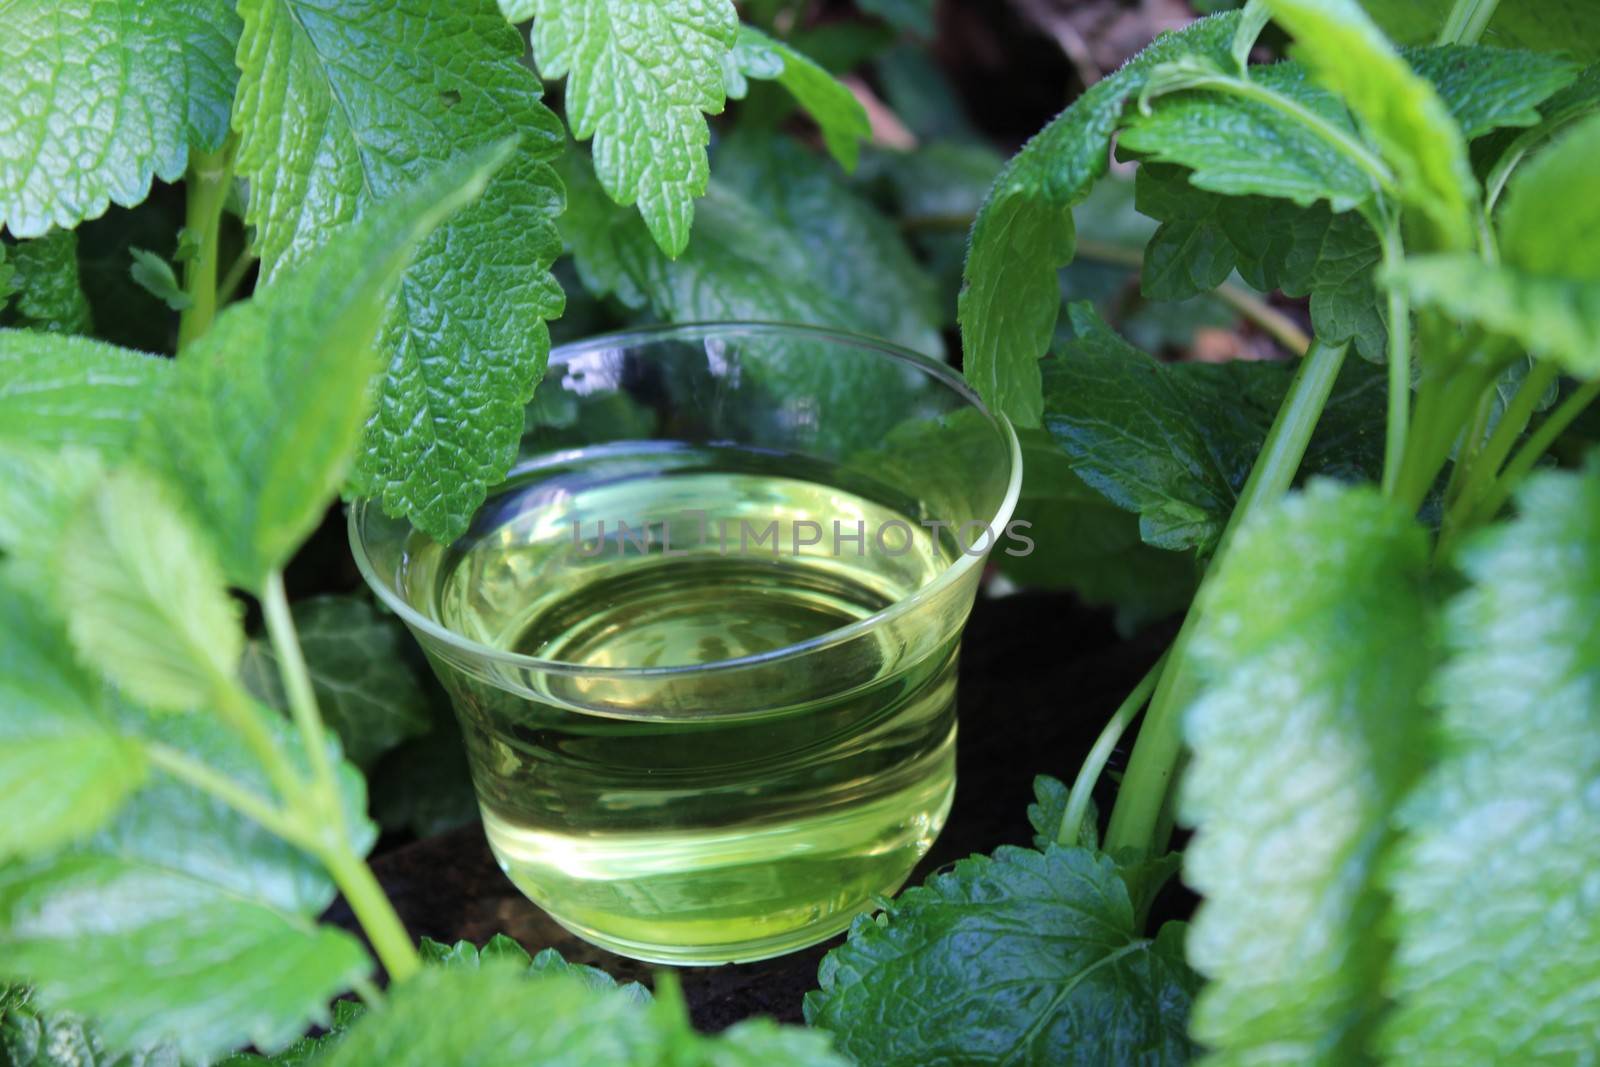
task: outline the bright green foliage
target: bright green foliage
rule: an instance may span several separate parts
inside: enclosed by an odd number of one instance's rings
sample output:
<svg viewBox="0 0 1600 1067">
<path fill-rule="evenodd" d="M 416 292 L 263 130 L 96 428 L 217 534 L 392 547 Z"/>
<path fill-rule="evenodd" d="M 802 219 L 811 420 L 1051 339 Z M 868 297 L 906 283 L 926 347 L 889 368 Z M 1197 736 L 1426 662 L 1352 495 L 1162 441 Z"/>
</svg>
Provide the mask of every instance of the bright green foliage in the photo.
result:
<svg viewBox="0 0 1600 1067">
<path fill-rule="evenodd" d="M 1600 10 L 1588 0 L 1501 0 L 1484 33 L 1483 41 L 1494 45 L 1566 53 L 1586 61 L 1600 59 Z M 1413 43 L 1425 43 L 1434 39 L 1452 7 L 1453 0 L 1362 0 L 1362 4 L 1385 31 L 1397 40 Z"/>
<path fill-rule="evenodd" d="M 1002 846 L 992 857 L 975 856 L 897 897 L 880 916 L 855 920 L 847 943 L 828 954 L 819 971 L 820 990 L 806 995 L 807 1022 L 834 1034 L 845 1054 L 876 1067 L 917 1067 L 928 1064 L 1016 1063 L 1097 1066 L 1120 1063 L 1183 1064 L 1192 1050 L 1183 1026 L 1197 981 L 1182 960 L 1182 924 L 1169 924 L 1153 939 L 1140 936 L 1133 903 L 1113 861 L 1086 849 L 1054 846 L 1044 853 Z"/>
<path fill-rule="evenodd" d="M 143 781 L 148 769 L 141 750 L 116 734 L 109 722 L 99 685 L 76 663 L 64 632 L 32 599 L 10 582 L 0 582 L 0 864 L 64 844 L 100 827 Z"/>
<path fill-rule="evenodd" d="M 91 312 L 80 284 L 76 233 L 68 230 L 52 230 L 44 236 L 9 246 L 10 287 L 16 293 L 11 308 L 7 311 L 4 298 L 0 296 L 0 323 L 45 331 L 76 334 L 89 332 L 92 326 Z"/>
<path fill-rule="evenodd" d="M 405 663 L 410 643 L 397 619 L 376 609 L 368 600 L 354 596 L 326 596 L 301 599 L 293 604 L 293 620 L 323 721 L 340 738 L 347 756 L 357 765 L 367 769 L 382 754 L 407 739 L 425 733 L 433 723 L 429 701 L 418 677 Z M 280 679 L 277 659 L 268 641 L 250 641 L 240 670 L 242 682 L 264 702 L 285 711 L 288 705 Z"/>
<path fill-rule="evenodd" d="M 0 6 L 0 223 L 15 235 L 31 237 L 101 215 L 111 201 L 128 207 L 146 198 L 153 176 L 171 182 L 182 176 L 191 146 L 213 151 L 223 141 L 237 74 L 231 61 L 239 22 L 227 0 L 16 0 Z"/>
<path fill-rule="evenodd" d="M 1162 364 L 1123 341 L 1085 305 L 1074 304 L 1069 311 L 1078 336 L 1044 364 L 1045 425 L 1079 477 L 1113 503 L 1139 515 L 1139 536 L 1158 548 L 1212 550 L 1233 508 L 1292 377 L 1293 367 L 1283 363 Z M 1306 471 L 1359 477 L 1377 467 L 1383 375 L 1363 363 L 1347 365 L 1302 467 Z"/>
<path fill-rule="evenodd" d="M 85 339 L 42 335 L 26 331 L 0 330 L 0 438 L 49 446 L 82 445 L 114 456 L 120 454 L 148 414 L 164 403 L 163 398 L 172 383 L 174 369 L 169 361 Z"/>
<path fill-rule="evenodd" d="M 77 512 L 80 502 L 103 478 L 104 467 L 97 453 L 74 445 L 58 446 L 22 442 L 0 441 L 0 548 L 10 565 L 5 568 L 16 581 L 32 581 L 38 589 L 53 589 L 53 563 L 64 529 Z"/>
<path fill-rule="evenodd" d="M 737 98 L 743 95 L 743 77 L 775 79 L 818 124 L 828 151 L 847 170 L 854 170 L 858 162 L 860 142 L 870 137 L 871 127 L 864 108 L 851 92 L 819 65 L 787 44 L 773 39 L 748 26 L 741 26 L 736 46 L 730 58 L 739 78 L 729 78 L 729 95 Z M 741 88 L 734 92 L 735 83 Z"/>
<path fill-rule="evenodd" d="M 420 941 L 419 950 L 424 962 L 448 968 L 478 969 L 482 967 L 506 965 L 521 968 L 529 974 L 540 976 L 560 975 L 575 979 L 592 990 L 603 992 L 620 990 L 623 996 L 638 1003 L 649 1003 L 653 997 L 647 988 L 635 981 L 620 985 L 610 974 L 595 967 L 567 962 L 556 950 L 547 948 L 532 956 L 516 941 L 502 934 L 496 934 L 480 949 L 470 942 L 461 940 L 450 946 L 425 937 Z"/>
<path fill-rule="evenodd" d="M 1584 473 L 1538 474 L 1517 495 L 1521 518 L 1487 534 L 1467 551 L 1462 565 L 1475 584 L 1450 603 L 1443 628 L 1451 658 L 1436 681 L 1434 696 L 1442 707 L 1444 756 L 1399 811 L 1405 837 L 1388 869 L 1387 884 L 1394 894 L 1399 942 L 1388 985 L 1398 1004 L 1380 1036 L 1391 1063 L 1421 1066 L 1582 1063 L 1600 1044 L 1600 932 L 1592 913 L 1600 853 L 1600 633 L 1600 469 Z"/>
<path fill-rule="evenodd" d="M 1070 208 L 1084 199 L 1108 166 L 1109 145 L 1127 100 L 1138 91 L 1152 66 L 1186 55 L 1205 55 L 1225 63 L 1238 16 L 1226 15 L 1203 19 L 1183 31 L 1161 37 L 1130 64 L 1090 88 L 1023 148 L 997 177 L 974 223 L 959 304 L 965 376 L 987 403 L 1023 426 L 1038 426 L 1041 414 L 1039 357 L 1048 349 L 1061 304 L 1056 272 L 1071 259 L 1076 245 Z"/>
<path fill-rule="evenodd" d="M 1469 142 L 1497 128 L 1534 126 L 1541 121 L 1539 106 L 1572 83 L 1580 70 L 1576 64 L 1562 57 L 1520 50 L 1478 46 L 1447 45 L 1438 47 L 1402 49 L 1401 53 L 1413 70 L 1433 86 Z"/>
<path fill-rule="evenodd" d="M 145 452 L 148 461 L 163 471 L 216 539 L 229 583 L 256 590 L 267 571 L 280 567 L 318 521 L 342 481 L 368 409 L 371 380 L 379 365 L 374 343 L 390 297 L 414 251 L 445 219 L 479 198 L 491 176 L 508 158 L 503 144 L 465 156 L 377 206 L 276 279 L 250 301 L 228 308 L 180 361 L 169 409 L 151 422 Z"/>
<path fill-rule="evenodd" d="M 1378 926 L 1385 902 L 1375 883 L 1375 868 L 1390 837 L 1389 813 L 1421 769 L 1428 726 L 1418 696 L 1431 664 L 1423 586 L 1428 539 L 1407 514 L 1369 488 L 1342 489 L 1323 481 L 1242 526 L 1202 598 L 1203 613 L 1190 650 L 1209 685 L 1187 714 L 1187 736 L 1195 754 L 1182 788 L 1181 816 L 1198 829 L 1185 854 L 1185 880 L 1203 896 L 1188 939 L 1188 959 L 1210 981 L 1196 1000 L 1191 1030 L 1219 1065 L 1269 1062 L 1340 1065 L 1358 1064 L 1383 1001 L 1379 980 L 1386 952 Z"/>
<path fill-rule="evenodd" d="M 699 1037 L 690 1026 L 675 986 L 650 1005 L 616 991 L 599 991 L 567 975 L 526 976 L 516 960 L 500 959 L 478 966 L 431 967 L 392 992 L 384 1013 L 367 1013 L 323 1061 L 326 1067 L 433 1067 L 444 1062 L 461 1067 L 503 1067 L 507 1064 L 563 1063 L 578 1067 L 659 1067 L 699 1063 L 746 1067 L 844 1067 L 844 1061 L 829 1052 L 826 1036 L 761 1020 L 740 1023 L 714 1037 Z"/>
<path fill-rule="evenodd" d="M 1600 281 L 1600 198 L 1593 196 L 1596 159 L 1600 159 L 1600 115 L 1582 122 L 1518 171 L 1509 184 L 1499 218 L 1501 254 L 1505 262 L 1536 275 Z"/>
<path fill-rule="evenodd" d="M 560 315 L 564 299 L 547 269 L 560 250 L 552 219 L 561 207 L 559 184 L 545 163 L 561 149 L 559 122 L 539 101 L 540 82 L 520 61 L 525 46 L 489 0 L 359 0 L 242 0 L 241 83 L 232 123 L 240 134 L 237 170 L 251 180 L 249 214 L 269 283 L 300 263 L 336 228 L 396 196 L 439 165 L 507 138 L 521 138 L 518 151 L 474 205 L 423 242 L 390 301 L 380 350 L 388 368 L 354 473 L 354 488 L 445 540 L 455 536 L 513 459 L 525 403 L 542 373 L 549 343 L 545 320 Z"/>
<path fill-rule="evenodd" d="M 238 605 L 227 594 L 213 550 L 171 502 L 162 485 L 136 469 L 128 467 L 113 474 L 87 498 L 64 532 L 58 558 L 61 605 L 76 648 L 133 698 L 156 710 L 191 710 L 205 702 L 234 671 L 244 642 Z"/>
<path fill-rule="evenodd" d="M 188 1061 L 207 1059 L 247 1042 L 272 1050 L 299 1035 L 309 1023 L 327 1021 L 326 1002 L 371 968 L 361 944 L 345 932 L 315 925 L 312 918 L 332 900 L 332 889 L 316 862 L 210 798 L 161 775 L 132 799 L 111 824 L 83 844 L 51 857 L 0 869 L 0 975 L 30 980 L 43 1007 L 89 1015 L 106 1043 L 117 1050 L 170 1040 Z M 184 752 L 251 789 L 262 790 L 262 773 L 237 738 L 208 716 L 169 717 L 152 721 L 129 712 L 127 729 Z M 370 844 L 370 830 L 360 829 L 357 838 Z M 359 790 L 345 802 L 361 805 Z"/>
<path fill-rule="evenodd" d="M 942 356 L 941 316 L 932 279 L 911 253 L 895 224 L 843 184 L 824 161 L 786 138 L 738 133 L 726 140 L 715 153 L 719 179 L 769 218 L 771 223 L 797 238 L 828 292 L 840 301 L 853 304 L 873 333 L 930 356 Z"/>
<path fill-rule="evenodd" d="M 1296 39 L 1295 53 L 1318 81 L 1337 92 L 1360 120 L 1362 127 L 1396 172 L 1398 195 L 1406 204 L 1434 223 L 1440 243 L 1451 249 L 1471 244 L 1474 185 L 1463 137 L 1437 93 L 1396 52 L 1354 0 L 1266 0 L 1276 20 Z"/>
<path fill-rule="evenodd" d="M 724 60 L 738 34 L 738 20 L 732 0 L 534 0 L 533 48 L 541 71 L 549 78 L 567 78 L 565 106 L 569 127 L 578 140 L 594 139 L 593 154 L 599 180 L 610 197 L 621 205 L 636 205 L 661 250 L 675 258 L 688 244 L 695 199 L 705 193 L 709 172 L 706 149 L 710 134 L 703 114 L 719 114 L 725 105 Z"/>
</svg>

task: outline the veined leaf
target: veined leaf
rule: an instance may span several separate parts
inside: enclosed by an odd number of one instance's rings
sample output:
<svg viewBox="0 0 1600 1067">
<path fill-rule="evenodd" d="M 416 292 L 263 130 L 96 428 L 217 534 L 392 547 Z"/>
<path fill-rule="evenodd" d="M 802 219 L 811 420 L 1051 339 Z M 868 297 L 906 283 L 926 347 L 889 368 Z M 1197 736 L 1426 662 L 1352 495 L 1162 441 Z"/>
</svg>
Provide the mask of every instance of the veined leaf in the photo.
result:
<svg viewBox="0 0 1600 1067">
<path fill-rule="evenodd" d="M 1370 488 L 1343 489 L 1322 481 L 1243 525 L 1203 596 L 1203 613 L 1190 650 L 1207 683 L 1186 717 L 1186 734 L 1194 754 L 1181 794 L 1181 816 L 1197 829 L 1185 856 L 1185 878 L 1203 897 L 1188 938 L 1188 959 L 1209 981 L 1197 998 L 1190 1030 L 1220 1064 L 1271 1062 L 1341 1066 L 1365 1062 L 1365 1047 L 1384 1003 L 1380 980 L 1387 949 L 1378 927 L 1386 902 L 1376 883 L 1376 865 L 1391 836 L 1389 813 L 1420 772 L 1429 725 L 1419 699 L 1431 662 L 1423 584 L 1429 548 L 1422 527 Z"/>
<path fill-rule="evenodd" d="M 1403 836 L 1385 879 L 1394 893 L 1399 942 L 1387 986 L 1398 1005 L 1380 1034 L 1390 1063 L 1423 1066 L 1582 1062 L 1600 1043 L 1600 928 L 1592 919 L 1600 844 L 1600 633 L 1595 626 L 1600 590 L 1600 471 L 1592 466 L 1586 473 L 1538 473 L 1518 494 L 1520 518 L 1495 529 L 1469 548 L 1462 565 L 1475 584 L 1449 604 L 1443 632 L 1451 657 L 1435 681 L 1434 697 L 1442 707 L 1444 756 L 1399 810 Z"/>
<path fill-rule="evenodd" d="M 749 26 L 741 26 L 730 61 L 741 76 L 776 80 L 817 123 L 828 151 L 845 170 L 853 171 L 858 163 L 860 143 L 871 136 L 871 127 L 865 110 L 853 93 L 819 65 L 787 44 L 773 39 Z M 742 88 L 737 94 L 730 86 L 729 96 L 743 96 Z"/>
<path fill-rule="evenodd" d="M 913 255 L 897 227 L 876 208 L 846 187 L 827 163 L 786 137 L 740 132 L 722 141 L 716 153 L 719 179 L 798 240 L 822 275 L 823 286 L 841 302 L 852 304 L 873 333 L 924 354 L 942 358 L 941 316 L 932 280 Z"/>
<path fill-rule="evenodd" d="M 228 111 L 238 75 L 231 60 L 240 22 L 225 0 L 16 0 L 0 6 L 0 153 L 0 222 L 15 235 L 31 237 L 101 215 L 111 201 L 129 207 L 146 197 L 153 177 L 175 182 L 183 173 L 191 146 L 214 151 L 226 136 Z"/>
<path fill-rule="evenodd" d="M 1084 198 L 1109 165 L 1109 144 L 1128 98 L 1139 90 L 1151 67 L 1181 56 L 1200 54 L 1226 61 L 1239 16 L 1231 14 L 1202 19 L 1183 31 L 1164 35 L 1122 69 L 1090 88 L 1021 150 L 996 179 L 973 225 L 958 313 L 962 333 L 965 375 L 985 401 L 1021 426 L 1038 426 L 1042 410 L 1039 358 L 1049 346 L 1061 304 L 1056 272 L 1072 258 L 1076 238 L 1069 209 Z"/>
<path fill-rule="evenodd" d="M 93 448 L 112 458 L 122 453 L 144 419 L 162 404 L 175 370 L 169 361 L 96 341 L 17 330 L 0 330 L 0 438 L 54 447 L 75 445 Z"/>
<path fill-rule="evenodd" d="M 1516 49 L 1481 46 L 1448 45 L 1400 50 L 1414 71 L 1429 82 L 1438 93 L 1467 140 L 1473 140 L 1497 128 L 1534 126 L 1541 121 L 1539 106 L 1573 82 L 1579 72 L 1579 65 L 1562 57 Z"/>
<path fill-rule="evenodd" d="M 423 937 L 418 946 L 424 963 L 447 968 L 479 969 L 483 967 L 509 966 L 519 968 L 532 975 L 560 975 L 575 979 L 589 988 L 601 992 L 620 991 L 629 999 L 642 1004 L 649 1003 L 653 998 L 650 990 L 635 981 L 620 985 L 610 974 L 596 967 L 569 963 L 555 949 L 545 948 L 533 957 L 515 940 L 502 934 L 496 934 L 480 948 L 465 939 L 449 945 Z"/>
<path fill-rule="evenodd" d="M 17 857 L 35 855 L 99 829 L 143 781 L 148 770 L 142 749 L 117 734 L 104 708 L 101 687 L 76 662 L 64 632 L 31 597 L 11 583 L 0 581 L 0 867 Z"/>
<path fill-rule="evenodd" d="M 342 480 L 369 408 L 370 383 L 379 366 L 375 343 L 387 303 L 414 251 L 445 219 L 477 199 L 509 153 L 502 144 L 464 156 L 397 195 L 369 208 L 361 218 L 277 277 L 249 301 L 229 308 L 179 362 L 171 412 L 151 421 L 144 445 L 145 461 L 163 472 L 215 538 L 229 583 L 255 590 L 269 570 L 281 566 L 321 517 Z"/>
<path fill-rule="evenodd" d="M 140 1050 L 127 1054 L 115 1054 L 107 1051 L 98 1034 L 83 1019 L 70 1013 L 41 1012 L 32 1001 L 32 992 L 26 985 L 0 986 L 0 1055 L 7 1056 L 10 1067 L 180 1067 L 177 1053 L 169 1047 Z"/>
<path fill-rule="evenodd" d="M 84 843 L 54 856 L 0 869 L 0 975 L 32 982 L 42 1007 L 87 1015 L 110 1047 L 121 1050 L 170 1041 L 188 1062 L 204 1062 L 247 1042 L 270 1051 L 294 1039 L 310 1024 L 328 1022 L 327 1001 L 371 970 L 359 941 L 339 930 L 315 925 L 313 917 L 330 903 L 334 892 L 319 864 L 211 798 L 160 774 L 105 829 Z M 202 715 L 148 719 L 129 709 L 124 720 L 129 734 L 178 750 L 266 796 L 262 772 L 242 742 L 217 720 Z M 358 776 L 344 775 L 346 811 L 362 809 Z M 358 844 L 371 844 L 370 826 L 357 821 Z M 285 727 L 279 737 L 299 757 L 292 735 Z"/>
<path fill-rule="evenodd" d="M 134 698 L 157 710 L 191 710 L 208 699 L 220 680 L 232 676 L 244 643 L 239 608 L 226 592 L 214 552 L 169 501 L 161 484 L 132 467 L 114 473 L 88 497 L 65 531 L 56 561 L 61 602 L 73 642 L 85 658 Z"/>
<path fill-rule="evenodd" d="M 390 299 L 380 349 L 388 367 L 354 472 L 354 492 L 380 498 L 387 512 L 404 515 L 442 541 L 452 540 L 513 460 L 526 404 L 543 370 L 548 348 L 546 320 L 560 315 L 564 300 L 548 268 L 561 248 L 552 220 L 562 204 L 559 184 L 546 162 L 561 150 L 560 122 L 539 100 L 542 86 L 521 60 L 525 46 L 489 0 L 242 0 L 241 85 L 232 123 L 240 133 L 237 169 L 251 180 L 250 214 L 269 284 L 305 260 L 335 226 L 369 214 L 439 166 L 508 138 L 520 138 L 520 148 L 475 204 L 425 238 Z"/>
<path fill-rule="evenodd" d="M 1593 195 L 1594 165 L 1600 154 L 1600 114 L 1584 120 L 1522 168 L 1510 179 L 1499 217 L 1501 255 L 1504 261 L 1533 274 L 1600 281 L 1600 200 Z"/>
<path fill-rule="evenodd" d="M 988 856 L 975 856 L 897 897 L 879 917 L 856 919 L 846 943 L 828 954 L 819 970 L 820 990 L 807 994 L 804 1011 L 810 1025 L 833 1033 L 843 1051 L 859 1062 L 891 1067 L 949 1063 L 1030 1063 L 1090 1066 L 1117 1063 L 1183 1064 L 1192 1054 L 1184 1023 L 1197 981 L 1182 959 L 1182 924 L 1168 924 L 1155 939 L 1140 936 L 1128 891 L 1111 859 L 1086 849 L 1052 846 L 1045 854 L 1005 846 Z"/>
<path fill-rule="evenodd" d="M 1483 39 L 1486 43 L 1508 47 L 1567 53 L 1585 61 L 1600 59 L 1600 10 L 1587 0 L 1516 0 L 1499 4 L 1485 31 Z M 1396 40 L 1412 43 L 1425 43 L 1435 39 L 1452 7 L 1452 0 L 1362 0 L 1362 4 L 1385 31 Z"/>
<path fill-rule="evenodd" d="M 44 331 L 77 334 L 88 333 L 92 326 L 92 315 L 80 282 L 75 231 L 52 230 L 38 239 L 20 242 L 9 247 L 10 288 L 16 294 L 11 308 L 7 311 L 4 298 L 0 296 L 0 323 Z"/>
<path fill-rule="evenodd" d="M 695 198 L 704 194 L 709 175 L 706 147 L 710 137 L 704 114 L 721 113 L 725 103 L 723 63 L 738 34 L 738 18 L 731 0 L 535 0 L 531 40 L 540 70 L 550 78 L 567 78 L 565 108 L 574 138 L 593 141 L 596 174 L 608 195 L 620 205 L 636 205 L 659 246 L 670 258 L 679 255 L 688 243 Z"/>
<path fill-rule="evenodd" d="M 1396 173 L 1399 197 L 1433 223 L 1445 248 L 1467 248 L 1471 243 L 1475 187 L 1461 131 L 1433 88 L 1406 64 L 1355 0 L 1266 0 L 1275 18 L 1296 40 L 1295 54 L 1319 81 L 1337 93 L 1347 103 Z"/>
</svg>

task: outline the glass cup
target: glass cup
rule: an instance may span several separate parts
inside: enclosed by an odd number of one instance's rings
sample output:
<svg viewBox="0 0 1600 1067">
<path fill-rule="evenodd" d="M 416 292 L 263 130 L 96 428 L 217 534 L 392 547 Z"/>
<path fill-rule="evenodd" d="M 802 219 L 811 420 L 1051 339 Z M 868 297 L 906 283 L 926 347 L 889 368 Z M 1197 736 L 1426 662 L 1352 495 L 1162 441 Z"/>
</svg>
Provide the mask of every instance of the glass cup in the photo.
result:
<svg viewBox="0 0 1600 1067">
<path fill-rule="evenodd" d="M 464 536 L 444 546 L 364 500 L 350 509 L 351 546 L 366 581 L 413 631 L 450 696 L 461 724 L 488 839 L 499 862 L 521 891 L 579 937 L 629 957 L 676 964 L 746 962 L 825 940 L 900 885 L 943 827 L 954 791 L 955 690 L 958 643 L 989 549 L 1023 550 L 1007 526 L 1022 478 L 1017 437 L 948 367 L 880 341 L 796 325 L 727 323 L 646 329 L 558 347 L 531 405 L 512 474 L 489 494 Z"/>
</svg>

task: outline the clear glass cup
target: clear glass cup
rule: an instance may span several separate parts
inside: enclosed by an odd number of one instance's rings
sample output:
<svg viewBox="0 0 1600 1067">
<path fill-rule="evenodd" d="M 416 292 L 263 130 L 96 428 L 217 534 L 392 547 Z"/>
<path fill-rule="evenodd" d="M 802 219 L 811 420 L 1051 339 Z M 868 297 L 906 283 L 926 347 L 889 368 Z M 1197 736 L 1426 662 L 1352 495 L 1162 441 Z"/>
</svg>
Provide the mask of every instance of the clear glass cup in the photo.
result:
<svg viewBox="0 0 1600 1067">
<path fill-rule="evenodd" d="M 351 545 L 366 581 L 412 630 L 449 693 L 461 723 L 489 844 L 524 894 L 577 935 L 625 956 L 678 964 L 756 960 L 821 941 L 901 884 L 943 826 L 954 790 L 955 688 L 958 645 L 988 551 L 1006 542 L 1021 475 L 1017 437 L 948 367 L 883 342 L 815 328 L 727 322 L 660 328 L 595 338 L 559 348 L 531 406 L 512 475 L 489 495 L 464 537 L 444 546 L 364 500 L 350 508 Z"/>
</svg>

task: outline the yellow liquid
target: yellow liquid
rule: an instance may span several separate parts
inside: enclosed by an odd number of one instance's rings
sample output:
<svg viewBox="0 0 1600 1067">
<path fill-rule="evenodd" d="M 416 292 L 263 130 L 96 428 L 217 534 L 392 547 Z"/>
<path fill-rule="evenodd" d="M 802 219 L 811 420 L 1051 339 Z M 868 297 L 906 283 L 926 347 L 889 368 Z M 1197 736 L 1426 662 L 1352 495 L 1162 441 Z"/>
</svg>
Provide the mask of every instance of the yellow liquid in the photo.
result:
<svg viewBox="0 0 1600 1067">
<path fill-rule="evenodd" d="M 465 731 L 489 842 L 504 869 L 523 892 L 576 934 L 627 956 L 670 963 L 721 963 L 780 954 L 827 938 L 900 885 L 944 824 L 954 789 L 956 639 L 949 638 L 909 664 L 882 639 L 832 693 L 825 678 L 799 678 L 809 698 L 780 705 L 726 669 L 630 680 L 523 673 L 521 697 L 485 680 L 459 676 L 450 684 Z M 913 505 L 834 471 L 763 455 L 639 446 L 633 453 L 614 448 L 529 473 L 487 504 L 471 534 L 448 549 L 420 545 L 411 566 L 431 595 L 426 608 L 451 629 L 494 647 L 591 667 L 683 667 L 774 651 L 863 619 L 930 582 L 949 565 L 952 551 L 915 524 Z M 864 550 L 826 543 L 791 552 L 797 520 L 868 531 Z M 871 532 L 896 518 L 914 532 L 909 552 L 878 551 Z M 657 543 L 647 552 L 613 537 L 615 520 L 657 524 Z M 759 530 L 775 521 L 781 552 L 740 545 L 740 519 Z M 801 656 L 787 671 L 811 672 L 830 661 Z M 663 521 L 670 532 L 670 556 L 658 542 Z M 594 537 L 602 518 L 611 541 Z"/>
</svg>

